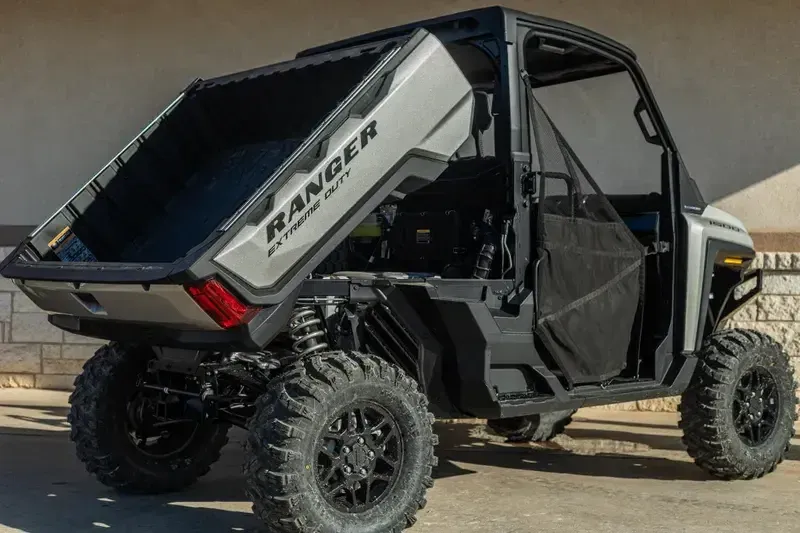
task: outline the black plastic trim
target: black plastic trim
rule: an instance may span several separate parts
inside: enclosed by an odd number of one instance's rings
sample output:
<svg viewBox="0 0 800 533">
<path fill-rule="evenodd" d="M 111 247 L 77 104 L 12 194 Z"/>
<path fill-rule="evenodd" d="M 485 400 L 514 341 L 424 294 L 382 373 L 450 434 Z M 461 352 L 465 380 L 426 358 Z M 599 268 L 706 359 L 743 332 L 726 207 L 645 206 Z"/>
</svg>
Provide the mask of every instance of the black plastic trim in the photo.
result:
<svg viewBox="0 0 800 533">
<path fill-rule="evenodd" d="M 173 328 L 143 323 L 121 322 L 98 319 L 81 318 L 67 315 L 51 315 L 48 319 L 51 324 L 63 330 L 74 334 L 98 339 L 125 342 L 132 342 L 157 346 L 165 346 L 178 348 L 197 349 L 233 348 L 250 349 L 247 345 L 239 342 L 239 332 L 234 330 L 207 331 Z"/>
<path fill-rule="evenodd" d="M 676 153 L 674 158 L 676 166 L 675 175 L 679 181 L 680 203 L 680 210 L 687 213 L 700 214 L 704 211 L 708 204 L 703 197 L 698 185 L 690 175 L 679 153 Z"/>
<path fill-rule="evenodd" d="M 88 264 L 50 262 L 44 263 L 34 263 L 14 262 L 15 257 L 8 257 L 8 264 L 0 265 L 3 277 L 13 279 L 40 281 L 72 282 L 77 284 L 90 283 L 147 284 L 168 284 L 173 283 L 171 265 L 152 264 L 86 263 Z"/>
<path fill-rule="evenodd" d="M 373 41 L 328 51 L 317 54 L 300 57 L 290 60 L 249 70 L 233 73 L 228 75 L 200 81 L 193 89 L 199 91 L 208 88 L 262 76 L 267 76 L 276 73 L 303 68 L 349 57 L 355 57 L 367 53 L 373 53 L 384 54 L 392 48 L 400 45 L 408 36 L 399 35 Z"/>
<path fill-rule="evenodd" d="M 742 276 L 741 280 L 730 287 L 720 307 L 720 311 L 717 316 L 712 317 L 713 323 L 713 330 L 716 331 L 722 322 L 739 309 L 746 305 L 761 293 L 763 289 L 763 270 L 758 269 L 750 272 Z M 756 280 L 755 286 L 739 299 L 735 299 L 735 290 L 754 279 Z"/>
<path fill-rule="evenodd" d="M 716 282 L 714 278 L 715 270 L 715 265 L 721 265 L 725 255 L 733 255 L 753 259 L 756 252 L 751 248 L 734 243 L 713 239 L 708 239 L 706 245 L 703 281 L 701 292 L 700 312 L 698 316 L 697 333 L 695 341 L 695 349 L 699 351 L 709 329 L 706 327 L 710 320 L 709 309 L 709 296 L 713 292 L 727 295 L 735 284 L 741 283 L 741 277 L 744 273 L 743 269 L 737 280 L 725 286 L 720 286 L 722 282 Z"/>
</svg>

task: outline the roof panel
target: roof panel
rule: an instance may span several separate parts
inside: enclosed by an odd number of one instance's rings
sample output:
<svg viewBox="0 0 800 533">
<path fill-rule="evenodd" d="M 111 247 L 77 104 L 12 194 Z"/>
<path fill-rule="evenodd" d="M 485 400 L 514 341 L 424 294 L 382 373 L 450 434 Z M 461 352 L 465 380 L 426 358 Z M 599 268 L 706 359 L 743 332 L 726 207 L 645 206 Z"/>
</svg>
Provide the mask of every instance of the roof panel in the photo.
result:
<svg viewBox="0 0 800 533">
<path fill-rule="evenodd" d="M 505 39 L 506 26 L 517 20 L 523 20 L 547 30 L 551 30 L 561 33 L 569 33 L 593 40 L 635 58 L 635 54 L 630 48 L 608 37 L 583 27 L 559 20 L 531 14 L 498 6 L 489 7 L 453 13 L 444 16 L 413 22 L 368 33 L 308 49 L 299 53 L 297 57 L 329 52 L 334 50 L 358 45 L 372 41 L 384 39 L 410 32 L 417 28 L 423 27 L 437 35 L 450 31 L 490 33 L 501 39 Z"/>
</svg>

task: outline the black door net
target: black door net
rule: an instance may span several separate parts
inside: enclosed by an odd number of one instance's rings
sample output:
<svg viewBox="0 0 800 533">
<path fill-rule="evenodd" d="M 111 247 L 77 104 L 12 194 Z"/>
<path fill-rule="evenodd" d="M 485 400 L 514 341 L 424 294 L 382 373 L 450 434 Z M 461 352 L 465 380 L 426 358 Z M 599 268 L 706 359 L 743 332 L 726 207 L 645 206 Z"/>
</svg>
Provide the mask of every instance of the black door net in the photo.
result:
<svg viewBox="0 0 800 533">
<path fill-rule="evenodd" d="M 638 350 L 640 322 L 639 316 L 644 290 L 644 264 L 645 250 L 621 219 L 535 97 L 528 84 L 528 105 L 533 135 L 539 167 L 534 173 L 539 192 L 535 225 L 536 245 L 538 257 L 535 273 L 537 313 L 534 331 L 572 385 L 601 382 L 620 375 L 627 365 L 629 348 Z"/>
</svg>

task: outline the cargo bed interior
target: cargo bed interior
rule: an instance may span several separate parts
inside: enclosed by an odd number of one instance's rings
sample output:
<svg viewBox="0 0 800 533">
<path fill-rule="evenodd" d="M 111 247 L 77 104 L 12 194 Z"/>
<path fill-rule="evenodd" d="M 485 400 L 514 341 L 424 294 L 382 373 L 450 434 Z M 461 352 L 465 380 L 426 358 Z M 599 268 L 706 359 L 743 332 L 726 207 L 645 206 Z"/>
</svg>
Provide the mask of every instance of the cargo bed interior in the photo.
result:
<svg viewBox="0 0 800 533">
<path fill-rule="evenodd" d="M 99 179 L 93 191 L 94 198 L 78 215 L 72 226 L 73 231 L 100 262 L 172 263 L 205 242 L 218 226 L 235 212 L 321 122 L 379 60 L 381 49 L 310 65 L 264 73 L 257 70 L 201 83 L 151 131 L 149 135 L 109 179 Z M 58 260 L 51 252 L 44 260 Z"/>
</svg>

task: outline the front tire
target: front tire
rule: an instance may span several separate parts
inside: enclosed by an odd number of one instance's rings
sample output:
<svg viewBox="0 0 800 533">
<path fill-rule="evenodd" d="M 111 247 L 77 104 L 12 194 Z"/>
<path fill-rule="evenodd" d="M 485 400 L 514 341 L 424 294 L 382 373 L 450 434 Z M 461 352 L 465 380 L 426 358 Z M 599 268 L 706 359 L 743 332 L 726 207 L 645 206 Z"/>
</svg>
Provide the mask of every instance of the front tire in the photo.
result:
<svg viewBox="0 0 800 533">
<path fill-rule="evenodd" d="M 729 330 L 712 335 L 705 343 L 693 380 L 683 396 L 680 407 L 683 440 L 689 454 L 702 469 L 717 477 L 728 480 L 758 478 L 773 471 L 784 458 L 794 434 L 794 423 L 796 419 L 796 384 L 789 358 L 781 346 L 768 336 L 761 333 L 744 330 Z"/>
<path fill-rule="evenodd" d="M 311 357 L 297 362 L 271 383 L 268 390 L 257 402 L 256 413 L 250 420 L 246 454 L 247 492 L 253 502 L 254 512 L 270 530 L 298 533 L 395 533 L 414 524 L 417 511 L 426 505 L 425 492 L 433 485 L 432 470 L 436 463 L 434 452 L 436 438 L 432 430 L 433 416 L 427 411 L 427 400 L 414 380 L 397 367 L 375 357 L 354 353 L 334 352 Z"/>
<path fill-rule="evenodd" d="M 155 494 L 175 491 L 185 488 L 210 471 L 211 465 L 219 459 L 221 450 L 227 442 L 228 424 L 191 422 L 167 426 L 158 430 L 158 435 L 143 432 L 141 424 L 137 427 L 136 420 L 150 408 L 145 403 L 137 383 L 147 371 L 147 363 L 153 356 L 152 350 L 145 348 L 128 349 L 115 342 L 100 348 L 92 358 L 87 361 L 82 372 L 75 380 L 75 388 L 69 399 L 71 406 L 67 419 L 71 425 L 71 439 L 76 447 L 77 456 L 100 482 L 122 492 Z"/>
</svg>

